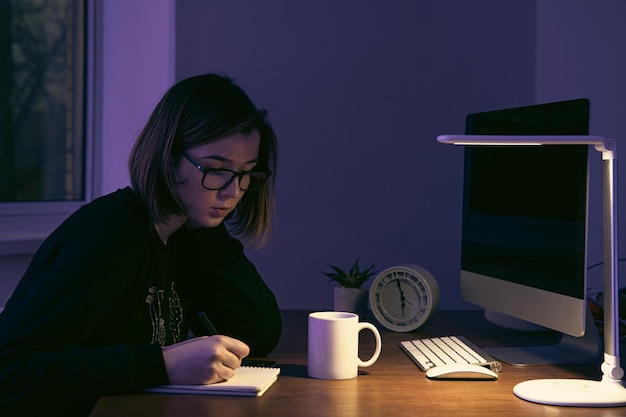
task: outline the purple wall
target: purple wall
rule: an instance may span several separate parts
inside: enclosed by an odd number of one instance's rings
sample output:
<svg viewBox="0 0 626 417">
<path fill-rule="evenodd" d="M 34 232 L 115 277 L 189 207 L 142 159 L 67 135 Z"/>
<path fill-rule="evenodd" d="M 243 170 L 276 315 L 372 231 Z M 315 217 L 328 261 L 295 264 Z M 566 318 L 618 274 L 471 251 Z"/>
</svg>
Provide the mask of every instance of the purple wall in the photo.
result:
<svg viewBox="0 0 626 417">
<path fill-rule="evenodd" d="M 268 108 L 281 143 L 278 188 L 278 238 L 266 251 L 249 253 L 276 294 L 282 308 L 324 309 L 332 307 L 332 286 L 320 272 L 329 263 L 347 267 L 359 256 L 363 263 L 375 262 L 379 270 L 402 263 L 414 263 L 424 266 L 437 278 L 442 288 L 442 308 L 468 307 L 460 298 L 458 284 L 462 149 L 438 144 L 435 137 L 442 133 L 461 133 L 467 112 L 533 103 L 535 80 L 535 7 L 533 2 L 516 2 L 451 0 L 372 2 L 338 2 L 329 0 L 310 2 L 270 1 L 209 2 L 177 0 L 177 79 L 208 71 L 221 71 L 234 76 L 259 104 Z"/>
<path fill-rule="evenodd" d="M 626 134 L 625 113 L 626 29 L 621 20 L 626 14 L 626 1 L 553 0 L 549 2 L 503 2 L 496 0 L 432 0 L 381 2 L 340 2 L 238 1 L 207 4 L 191 0 L 177 0 L 177 78 L 214 70 L 230 73 L 269 111 L 281 142 L 281 169 L 279 177 L 279 237 L 271 248 L 250 255 L 275 291 L 283 308 L 330 308 L 333 289 L 319 273 L 329 263 L 348 266 L 358 256 L 365 262 L 376 262 L 380 269 L 410 261 L 427 267 L 441 283 L 443 308 L 467 308 L 458 293 L 459 238 L 462 149 L 438 145 L 434 140 L 439 133 L 462 132 L 464 116 L 470 112 L 581 97 L 591 98 L 591 134 L 612 136 L 622 142 Z M 590 264 L 602 260 L 599 160 L 591 154 Z M 601 288 L 601 267 L 589 272 L 590 287 Z M 626 219 L 626 197 L 619 195 L 620 215 Z M 624 242 L 626 222 L 620 222 L 620 241 Z M 619 183 L 625 182 L 626 171 L 621 169 Z"/>
<path fill-rule="evenodd" d="M 538 102 L 562 100 L 567 97 L 588 97 L 591 101 L 590 134 L 613 137 L 618 141 L 619 176 L 618 184 L 622 184 L 618 197 L 619 229 L 620 254 L 623 259 L 626 255 L 626 196 L 624 185 L 626 181 L 626 166 L 623 162 L 626 154 L 626 46 L 626 26 L 623 21 L 626 16 L 626 3 L 622 0 L 603 0 L 592 2 L 584 0 L 553 0 L 537 2 L 537 76 L 536 97 Z M 602 261 L 601 161 L 598 152 L 592 152 L 590 163 L 591 176 L 590 183 L 589 264 Z M 602 267 L 589 270 L 588 285 L 591 294 L 603 290 Z M 620 262 L 621 287 L 626 287 L 626 262 Z"/>
</svg>

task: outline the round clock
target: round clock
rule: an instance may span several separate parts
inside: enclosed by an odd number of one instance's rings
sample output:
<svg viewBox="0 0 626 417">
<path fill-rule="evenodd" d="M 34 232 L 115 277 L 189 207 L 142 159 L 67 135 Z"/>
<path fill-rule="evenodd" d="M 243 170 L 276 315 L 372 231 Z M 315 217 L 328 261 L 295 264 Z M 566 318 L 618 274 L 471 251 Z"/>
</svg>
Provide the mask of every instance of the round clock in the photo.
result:
<svg viewBox="0 0 626 417">
<path fill-rule="evenodd" d="M 369 299 L 372 312 L 381 325 L 393 331 L 404 332 L 413 331 L 425 323 L 431 315 L 437 311 L 439 305 L 440 295 L 438 283 L 431 273 L 421 266 L 410 264 L 391 267 L 381 272 L 373 281 L 370 288 Z"/>
</svg>

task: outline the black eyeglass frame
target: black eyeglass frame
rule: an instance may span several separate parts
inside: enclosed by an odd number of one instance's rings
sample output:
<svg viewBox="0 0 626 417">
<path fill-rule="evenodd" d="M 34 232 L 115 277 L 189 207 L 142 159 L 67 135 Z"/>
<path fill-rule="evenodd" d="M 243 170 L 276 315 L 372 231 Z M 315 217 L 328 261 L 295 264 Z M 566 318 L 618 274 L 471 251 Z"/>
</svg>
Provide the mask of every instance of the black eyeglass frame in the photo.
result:
<svg viewBox="0 0 626 417">
<path fill-rule="evenodd" d="M 247 191 L 259 189 L 272 174 L 271 170 L 234 171 L 226 168 L 212 168 L 203 166 L 200 164 L 185 152 L 181 155 L 204 174 L 203 175 L 201 183 L 202 187 L 208 190 L 217 191 L 225 189 L 233 182 L 235 178 L 238 178 L 238 185 L 241 191 Z M 210 188 L 204 185 L 206 175 L 212 172 L 228 172 L 232 174 L 231 178 L 222 186 L 218 188 Z M 259 184 L 251 189 L 248 185 L 244 190 L 241 186 L 241 179 L 248 175 L 250 176 L 250 185 L 253 184 L 253 179 Z"/>
</svg>

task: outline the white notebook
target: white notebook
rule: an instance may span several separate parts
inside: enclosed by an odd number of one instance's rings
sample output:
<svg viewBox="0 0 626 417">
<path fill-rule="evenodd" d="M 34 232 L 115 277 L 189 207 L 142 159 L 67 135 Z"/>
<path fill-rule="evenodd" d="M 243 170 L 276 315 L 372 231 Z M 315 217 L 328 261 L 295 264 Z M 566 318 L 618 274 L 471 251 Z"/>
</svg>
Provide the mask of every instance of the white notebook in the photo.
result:
<svg viewBox="0 0 626 417">
<path fill-rule="evenodd" d="M 262 396 L 267 390 L 277 379 L 280 372 L 280 368 L 242 366 L 236 369 L 233 377 L 226 381 L 208 385 L 166 385 L 147 389 L 146 392 L 157 393 L 182 394 L 227 395 L 234 396 Z"/>
</svg>

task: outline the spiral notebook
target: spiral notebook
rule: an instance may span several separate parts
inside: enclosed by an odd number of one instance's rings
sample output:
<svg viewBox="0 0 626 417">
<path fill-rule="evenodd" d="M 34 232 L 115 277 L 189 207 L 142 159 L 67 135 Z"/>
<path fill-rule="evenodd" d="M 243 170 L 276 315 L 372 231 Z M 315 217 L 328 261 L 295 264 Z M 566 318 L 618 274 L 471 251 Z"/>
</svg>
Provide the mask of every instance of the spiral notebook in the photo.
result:
<svg viewBox="0 0 626 417">
<path fill-rule="evenodd" d="M 146 392 L 157 393 L 180 394 L 218 395 L 241 396 L 261 396 L 270 388 L 277 379 L 280 372 L 280 368 L 242 366 L 236 369 L 233 377 L 226 381 L 208 385 L 166 385 L 147 389 Z"/>
</svg>

